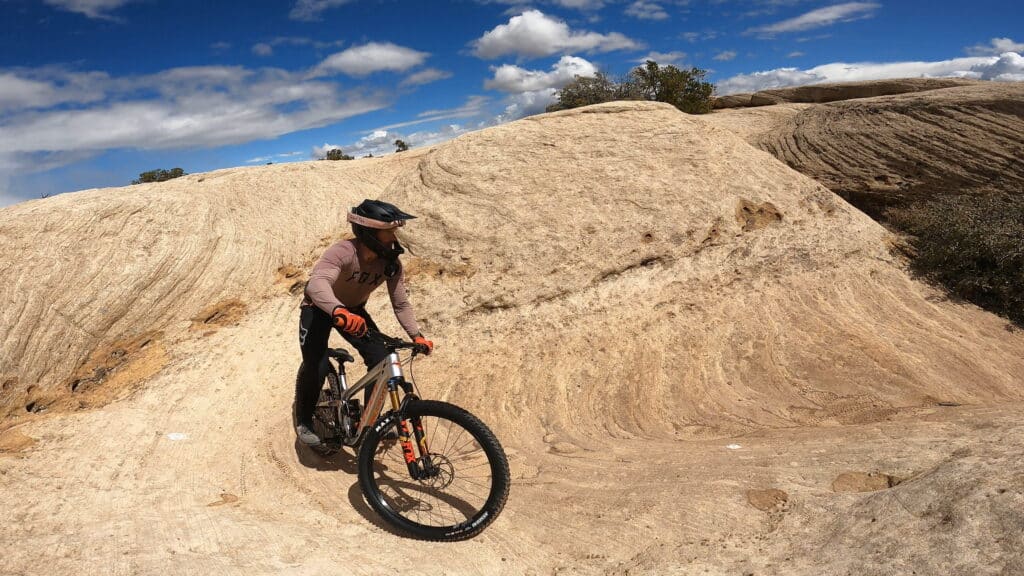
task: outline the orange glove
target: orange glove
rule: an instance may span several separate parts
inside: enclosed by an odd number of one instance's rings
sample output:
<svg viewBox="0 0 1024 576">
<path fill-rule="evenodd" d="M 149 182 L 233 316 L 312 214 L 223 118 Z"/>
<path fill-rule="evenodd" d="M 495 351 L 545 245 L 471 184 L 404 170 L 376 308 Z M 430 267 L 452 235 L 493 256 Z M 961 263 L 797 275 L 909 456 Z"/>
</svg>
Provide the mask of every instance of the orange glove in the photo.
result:
<svg viewBox="0 0 1024 576">
<path fill-rule="evenodd" d="M 336 306 L 333 312 L 333 316 L 335 325 L 346 333 L 356 337 L 362 337 L 366 335 L 368 329 L 364 318 L 351 312 L 342 306 Z"/>
<path fill-rule="evenodd" d="M 422 346 L 426 348 L 424 354 L 429 355 L 433 349 L 433 345 L 432 341 L 428 340 L 421 335 L 418 335 L 413 338 L 414 343 Z"/>
</svg>

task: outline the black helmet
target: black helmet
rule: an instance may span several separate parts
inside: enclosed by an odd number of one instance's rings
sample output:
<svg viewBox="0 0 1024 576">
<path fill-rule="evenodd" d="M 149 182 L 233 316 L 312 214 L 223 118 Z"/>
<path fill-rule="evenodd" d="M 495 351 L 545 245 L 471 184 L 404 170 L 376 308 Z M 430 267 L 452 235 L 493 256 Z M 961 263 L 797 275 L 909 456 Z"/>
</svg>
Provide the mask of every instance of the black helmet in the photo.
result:
<svg viewBox="0 0 1024 576">
<path fill-rule="evenodd" d="M 352 230 L 354 235 L 373 252 L 386 261 L 384 272 L 387 277 L 393 277 L 398 271 L 398 256 L 405 252 L 401 245 L 396 241 L 388 245 L 384 244 L 377 239 L 375 230 L 384 229 L 392 229 L 404 226 L 406 220 L 416 217 L 403 212 L 394 205 L 382 201 L 365 199 L 362 203 L 352 209 L 346 219 L 352 224 Z"/>
</svg>

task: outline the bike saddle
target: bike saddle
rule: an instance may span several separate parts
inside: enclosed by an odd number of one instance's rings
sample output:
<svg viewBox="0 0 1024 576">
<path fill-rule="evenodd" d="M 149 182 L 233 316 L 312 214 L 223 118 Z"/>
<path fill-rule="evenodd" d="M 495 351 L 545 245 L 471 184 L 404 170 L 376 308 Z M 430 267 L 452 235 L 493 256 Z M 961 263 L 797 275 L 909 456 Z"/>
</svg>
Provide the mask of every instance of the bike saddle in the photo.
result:
<svg viewBox="0 0 1024 576">
<path fill-rule="evenodd" d="M 354 357 L 344 349 L 338 348 L 340 349 L 328 349 L 326 354 L 330 357 L 337 359 L 341 363 L 354 361 Z"/>
</svg>

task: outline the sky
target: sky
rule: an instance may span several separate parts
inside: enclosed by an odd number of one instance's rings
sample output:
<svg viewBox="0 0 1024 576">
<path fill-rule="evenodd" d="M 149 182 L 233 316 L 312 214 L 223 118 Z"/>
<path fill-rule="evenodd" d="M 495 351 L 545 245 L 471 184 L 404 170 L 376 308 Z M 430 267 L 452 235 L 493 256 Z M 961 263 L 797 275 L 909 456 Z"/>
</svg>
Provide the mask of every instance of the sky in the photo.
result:
<svg viewBox="0 0 1024 576">
<path fill-rule="evenodd" d="M 1024 81 L 1024 2 L 979 0 L 827 2 L 814 0 L 249 0 L 0 0 L 0 206 L 75 190 L 126 185 L 143 171 L 180 167 L 190 174 L 228 167 L 312 160 L 337 147 L 355 157 L 393 153 L 396 138 L 414 147 L 441 142 L 464 133 L 540 113 L 572 78 L 603 72 L 619 77 L 644 61 L 705 69 L 720 95 L 788 85 L 898 77 L 956 76 L 998 81 Z"/>
</svg>

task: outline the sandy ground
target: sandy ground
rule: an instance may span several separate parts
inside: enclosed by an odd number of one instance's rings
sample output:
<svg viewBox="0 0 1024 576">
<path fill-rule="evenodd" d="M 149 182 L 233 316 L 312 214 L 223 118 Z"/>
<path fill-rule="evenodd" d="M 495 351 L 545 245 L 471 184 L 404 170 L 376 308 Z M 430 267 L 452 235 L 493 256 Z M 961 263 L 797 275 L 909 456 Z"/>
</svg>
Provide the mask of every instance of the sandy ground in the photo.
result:
<svg viewBox="0 0 1024 576">
<path fill-rule="evenodd" d="M 324 462 L 295 445 L 287 416 L 294 365 L 291 331 L 295 301 L 282 297 L 266 303 L 240 324 L 180 348 L 181 357 L 132 398 L 99 410 L 47 419 L 18 429 L 38 440 L 30 452 L 0 459 L 4 489 L 4 517 L 0 537 L 7 545 L 1 572 L 10 574 L 71 574 L 249 574 L 418 573 L 585 574 L 658 573 L 764 574 L 903 574 L 910 567 L 925 567 L 919 574 L 1008 574 L 1020 569 L 1024 496 L 1020 406 L 919 408 L 882 422 L 860 425 L 765 430 L 737 437 L 696 440 L 638 438 L 533 451 L 515 447 L 552 441 L 544 427 L 501 432 L 510 453 L 515 481 L 505 514 L 473 542 L 442 544 L 416 542 L 387 532 L 361 499 L 350 454 Z M 892 489 L 867 493 L 832 491 L 836 477 L 849 472 L 890 474 L 903 482 Z M 784 491 L 785 502 L 759 501 L 756 491 Z M 988 518 L 978 505 L 997 506 L 1006 518 Z M 424 394 L 440 394 L 437 386 L 420 377 Z M 210 349 L 233 351 L 225 357 L 210 356 Z"/>
<path fill-rule="evenodd" d="M 593 574 L 1012 574 L 1022 570 L 1024 335 L 993 315 L 951 301 L 907 275 L 886 231 L 824 188 L 723 128 L 657 104 L 627 103 L 550 114 L 471 134 L 434 148 L 369 161 L 305 163 L 224 171 L 147 187 L 86 192 L 0 209 L 0 236 L 9 247 L 0 258 L 0 297 L 7 303 L 0 332 L 6 417 L 0 439 L 0 541 L 5 544 L 0 574 L 101 574 L 570 573 Z M 322 460 L 296 446 L 288 417 L 298 353 L 295 327 L 302 276 L 325 245 L 344 234 L 342 207 L 378 195 L 421 217 L 404 231 L 411 298 L 438 351 L 414 370 L 423 394 L 465 405 L 492 426 L 509 454 L 514 481 L 505 513 L 480 536 L 459 544 L 422 543 L 388 532 L 361 501 L 350 456 Z M 387 330 L 398 330 L 382 296 L 370 309 Z"/>
</svg>

